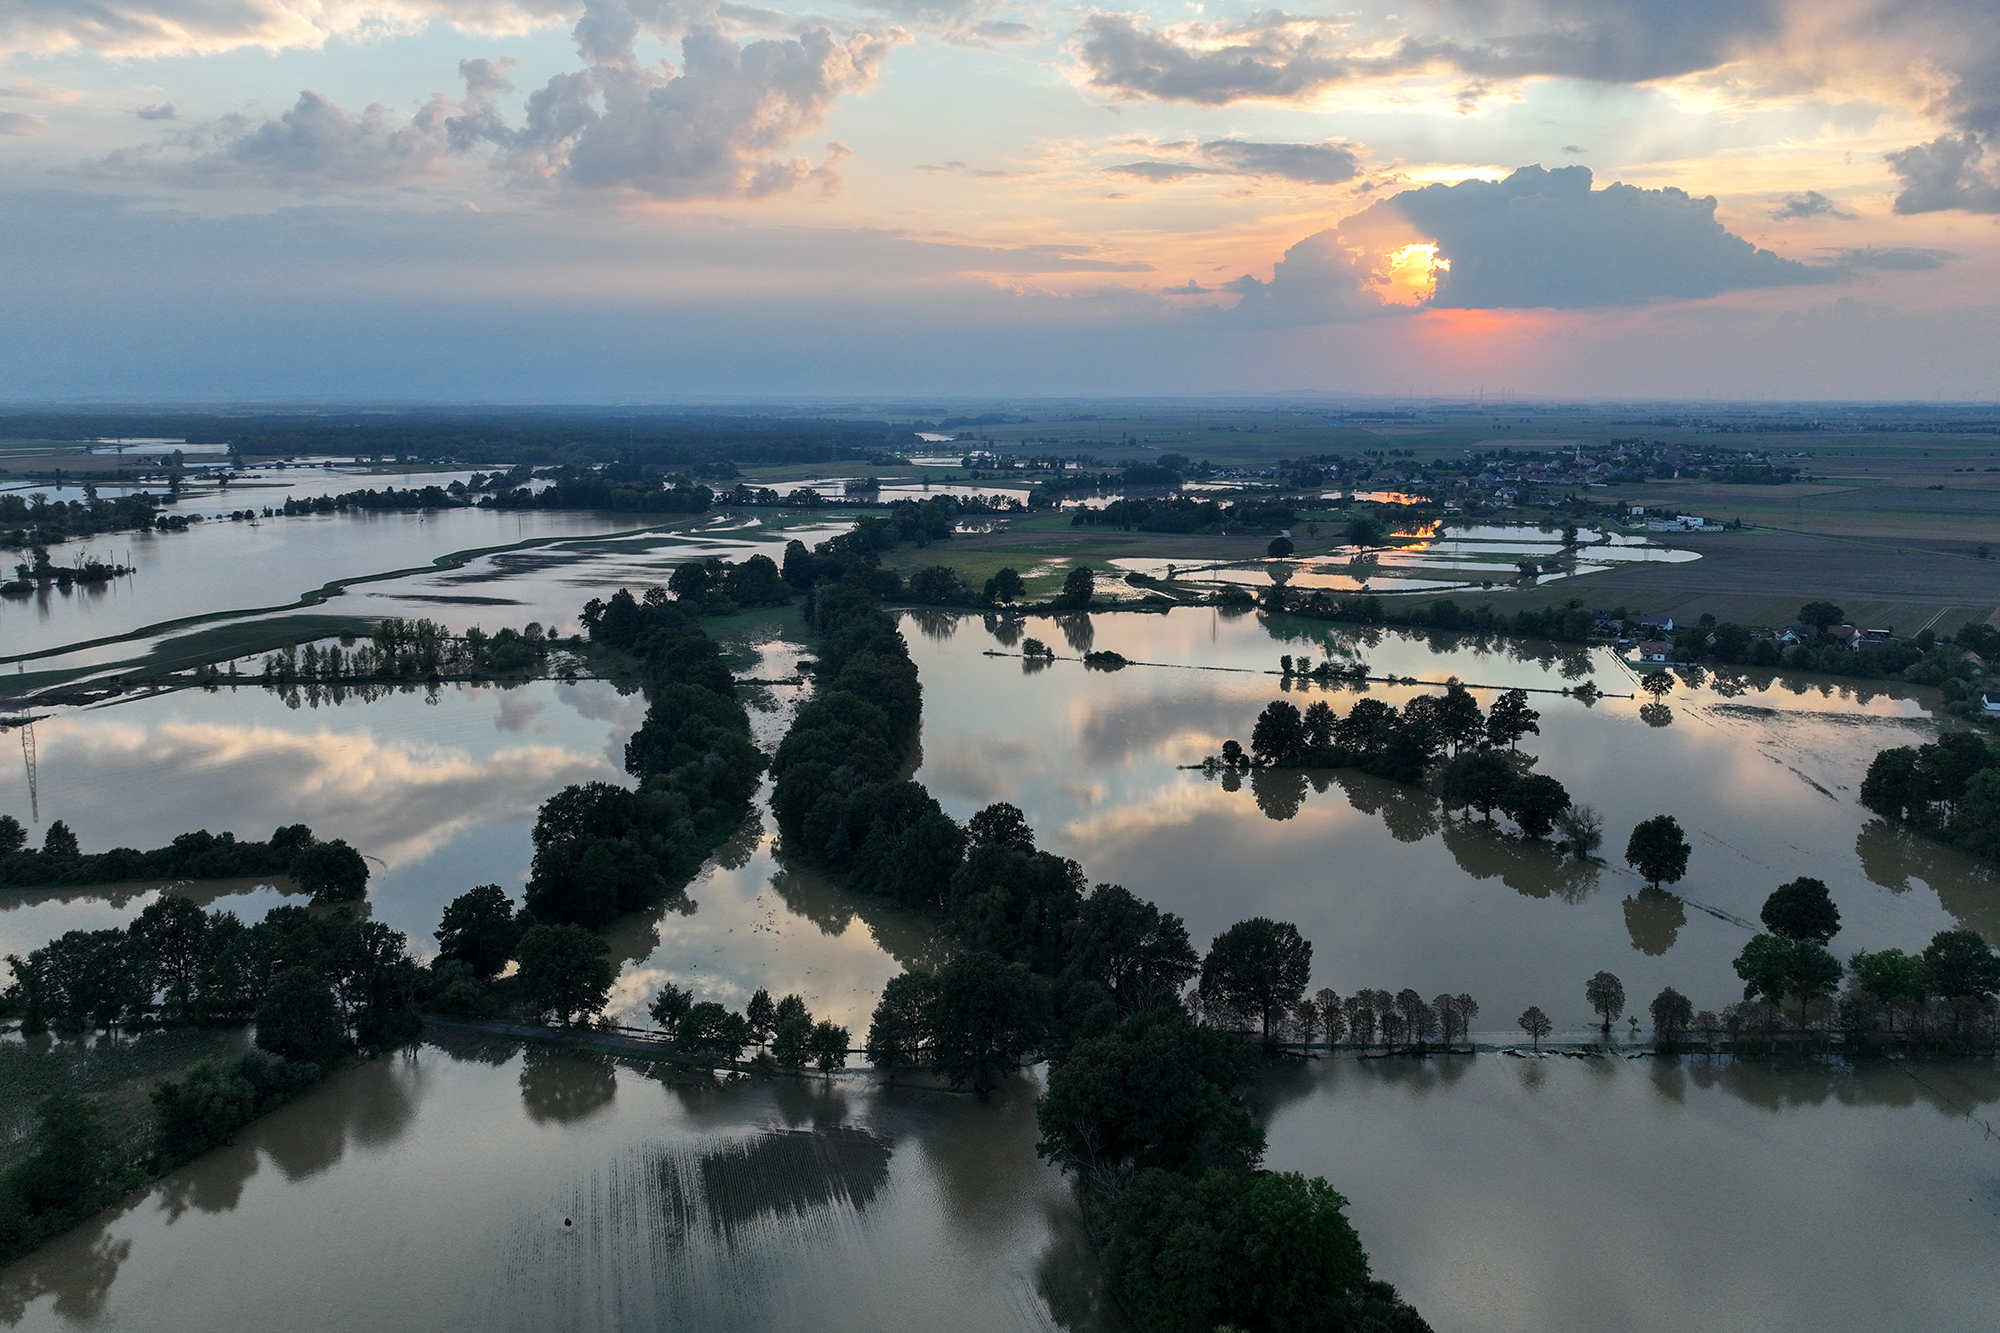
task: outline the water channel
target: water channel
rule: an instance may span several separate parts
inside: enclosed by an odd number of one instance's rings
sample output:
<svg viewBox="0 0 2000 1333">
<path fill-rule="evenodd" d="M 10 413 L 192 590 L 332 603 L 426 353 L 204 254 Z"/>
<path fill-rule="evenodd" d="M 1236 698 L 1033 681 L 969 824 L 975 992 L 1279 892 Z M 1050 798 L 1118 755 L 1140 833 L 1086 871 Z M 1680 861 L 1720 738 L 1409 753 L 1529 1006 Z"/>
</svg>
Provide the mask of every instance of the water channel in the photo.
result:
<svg viewBox="0 0 2000 1333">
<path fill-rule="evenodd" d="M 1936 929 L 1965 925 L 2000 941 L 2000 887 L 1987 869 L 1879 825 L 1853 799 L 1872 752 L 1936 735 L 1936 700 L 1922 690 L 1752 677 L 1677 691 L 1665 726 L 1642 720 L 1625 671 L 1607 653 L 1185 610 L 1017 624 L 930 612 L 904 617 L 927 694 L 920 777 L 956 816 L 1003 798 L 1022 806 L 1045 845 L 1185 916 L 1198 946 L 1236 919 L 1262 914 L 1296 922 L 1315 947 L 1315 985 L 1472 992 L 1488 1047 L 1512 1043 L 1513 1014 L 1539 1003 L 1573 1036 L 1590 1021 L 1581 983 L 1600 967 L 1620 974 L 1636 1008 L 1669 983 L 1710 1009 L 1741 995 L 1729 965 L 1769 889 L 1802 873 L 1826 879 L 1844 916 L 1834 950 L 1921 946 Z M 690 1087 L 595 1056 L 449 1040 L 354 1069 L 136 1199 L 0 1275 L 0 1319 L 20 1328 L 913 1328 L 1110 1329 L 1063 1185 L 1033 1154 L 1033 1070 L 989 1101 L 879 1086 L 872 1075 Z M 1702 1328 L 1777 1330 L 1986 1329 L 2000 1301 L 1999 1072 L 1990 1061 L 1865 1066 L 1513 1057 L 1491 1051 L 1436 1061 L 1326 1059 L 1276 1075 L 1263 1090 L 1273 1166 L 1325 1174 L 1344 1194 L 1376 1262 L 1442 1332 Z M 289 704 L 260 690 L 185 693 L 62 714 L 41 726 L 41 811 L 74 824 L 87 846 L 147 845 L 199 824 L 256 836 L 298 818 L 377 857 L 370 910 L 424 946 L 446 901 L 476 882 L 522 883 L 535 804 L 565 782 L 613 777 L 644 700 L 588 680 Z M 1606 818 L 1608 863 L 1588 868 L 1439 808 L 1426 794 L 1349 773 L 1214 778 L 1183 768 L 1248 730 L 1272 697 L 1351 704 L 1354 692 L 1283 691 L 1279 653 L 1366 661 L 1373 675 L 1535 689 L 1542 730 L 1522 747 Z M 860 1031 L 885 980 L 937 951 L 927 924 L 781 865 L 761 816 L 674 902 L 614 932 L 625 1022 L 669 978 L 736 1006 L 762 984 Z M 685 548 L 608 544 L 549 573 L 490 577 L 513 619 L 555 619 L 594 578 L 655 579 Z M 132 915 L 156 891 L 125 888 L 0 901 L 0 953 Z M 1696 850 L 1679 895 L 1651 894 L 1616 857 L 1633 822 L 1666 811 L 1688 828 Z M 725 625 L 746 675 L 782 680 L 808 651 L 792 611 Z M 1106 647 L 1144 664 L 1101 673 L 1068 659 L 1035 671 L 1013 654 L 1025 632 L 1069 654 Z M 798 686 L 758 688 L 758 735 L 774 741 Z M 248 916 L 280 898 L 270 885 L 215 900 Z M 0 770 L 0 810 L 27 813 L 19 769 Z M 1612 694 L 1590 706 L 1556 691 L 1588 679 Z M 1396 703 L 1429 686 L 1376 681 L 1369 693 Z"/>
</svg>

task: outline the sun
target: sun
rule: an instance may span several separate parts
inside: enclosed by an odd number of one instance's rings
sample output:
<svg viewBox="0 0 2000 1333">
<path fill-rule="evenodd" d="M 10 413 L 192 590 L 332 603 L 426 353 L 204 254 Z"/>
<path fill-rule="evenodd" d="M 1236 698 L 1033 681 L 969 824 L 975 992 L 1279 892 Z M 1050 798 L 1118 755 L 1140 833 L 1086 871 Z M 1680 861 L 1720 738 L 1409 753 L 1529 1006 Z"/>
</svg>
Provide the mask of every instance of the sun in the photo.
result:
<svg viewBox="0 0 2000 1333">
<path fill-rule="evenodd" d="M 1438 254 L 1439 246 L 1434 243 L 1406 244 L 1385 254 L 1377 279 L 1383 300 L 1390 304 L 1417 306 L 1429 300 L 1437 290 L 1437 274 L 1450 270 L 1451 260 Z"/>
</svg>

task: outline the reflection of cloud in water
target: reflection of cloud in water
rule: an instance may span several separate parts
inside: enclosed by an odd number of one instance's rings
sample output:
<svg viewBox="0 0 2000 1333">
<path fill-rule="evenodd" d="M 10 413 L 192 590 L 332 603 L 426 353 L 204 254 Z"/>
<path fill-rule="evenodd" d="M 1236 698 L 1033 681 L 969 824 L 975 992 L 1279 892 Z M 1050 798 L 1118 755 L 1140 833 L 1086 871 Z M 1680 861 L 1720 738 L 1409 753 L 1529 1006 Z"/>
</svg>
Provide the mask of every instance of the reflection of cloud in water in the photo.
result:
<svg viewBox="0 0 2000 1333">
<path fill-rule="evenodd" d="M 556 729 L 542 717 L 542 704 L 528 695 L 508 692 L 501 696 L 495 722 L 497 730 L 508 733 L 534 732 L 540 734 L 552 734 Z"/>
<path fill-rule="evenodd" d="M 532 817 L 543 797 L 567 783 L 606 778 L 605 764 L 553 746 L 525 746 L 500 751 L 482 760 L 454 747 L 325 730 L 304 734 L 267 727 L 169 721 L 149 728 L 91 718 L 87 724 L 66 719 L 44 724 L 41 739 L 45 769 L 61 763 L 71 790 L 94 793 L 106 809 L 71 812 L 70 819 L 86 828 L 101 828 L 138 795 L 177 788 L 199 793 L 200 809 L 222 814 L 188 816 L 196 822 L 262 839 L 274 828 L 304 819 L 323 837 L 341 836 L 392 867 L 424 859 L 474 824 Z"/>
</svg>

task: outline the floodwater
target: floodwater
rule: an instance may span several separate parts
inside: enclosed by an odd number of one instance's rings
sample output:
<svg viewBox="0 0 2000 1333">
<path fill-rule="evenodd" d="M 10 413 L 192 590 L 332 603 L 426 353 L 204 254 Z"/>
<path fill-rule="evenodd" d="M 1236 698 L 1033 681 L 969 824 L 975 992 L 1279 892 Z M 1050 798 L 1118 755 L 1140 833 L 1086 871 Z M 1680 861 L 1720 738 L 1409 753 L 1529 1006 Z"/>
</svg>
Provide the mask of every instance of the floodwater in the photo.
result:
<svg viewBox="0 0 2000 1333">
<path fill-rule="evenodd" d="M 582 603 L 617 587 L 664 584 L 677 564 L 714 555 L 737 561 L 759 553 L 779 558 L 788 539 L 816 542 L 848 527 L 846 522 L 776 525 L 725 516 L 627 516 L 561 512 L 455 510 L 430 513 L 339 514 L 211 525 L 184 533 L 134 535 L 130 559 L 139 574 L 65 592 L 52 587 L 0 605 L 6 657 L 35 653 L 34 670 L 110 665 L 133 659 L 190 627 L 108 643 L 95 641 L 184 617 L 285 606 L 332 579 L 405 569 L 417 570 L 403 577 L 356 584 L 305 614 L 429 617 L 458 632 L 477 623 L 489 630 L 536 621 L 557 634 L 574 633 Z M 537 545 L 479 555 L 454 570 L 427 567 L 441 555 L 531 541 Z M 64 652 L 65 644 L 97 643 Z"/>
<path fill-rule="evenodd" d="M 1669 719 L 1640 717 L 1629 672 L 1607 653 L 1185 610 L 1021 623 L 925 611 L 903 622 L 927 690 L 920 779 L 958 817 L 998 799 L 1021 805 L 1044 845 L 1184 916 L 1197 943 L 1253 914 L 1294 921 L 1314 944 L 1314 986 L 1471 992 L 1488 1047 L 1514 1042 L 1513 1015 L 1537 1003 L 1572 1037 L 1587 1035 L 1584 978 L 1613 970 L 1638 1010 L 1665 984 L 1714 1009 L 1741 995 L 1730 965 L 1770 889 L 1802 873 L 1826 879 L 1844 916 L 1834 949 L 1919 948 L 1936 929 L 1964 925 L 2000 941 L 2000 889 L 1989 870 L 1876 823 L 1853 799 L 1872 752 L 1937 734 L 1930 692 L 1755 676 L 1676 690 Z M 1062 1182 L 1032 1155 L 1032 1071 L 989 1102 L 878 1087 L 870 1074 L 685 1089 L 585 1054 L 426 1048 L 351 1071 L 140 1198 L 0 1275 L 0 1314 L 24 1327 L 736 1328 L 1105 1328 Z M 1511 1057 L 1489 1052 L 1437 1061 L 1332 1059 L 1286 1069 L 1266 1085 L 1273 1166 L 1324 1173 L 1343 1193 L 1378 1265 L 1443 1333 L 1729 1328 L 1791 1330 L 1984 1329 L 2000 1304 L 1999 1072 L 1990 1061 L 1866 1066 Z M 89 846 L 149 843 L 199 823 L 256 836 L 300 818 L 379 857 L 371 909 L 424 947 L 448 898 L 485 879 L 519 890 L 535 802 L 565 782 L 611 777 L 644 700 L 586 681 L 297 707 L 261 691 L 184 694 L 64 714 L 41 725 L 42 816 L 70 818 Z M 1183 768 L 1248 732 L 1271 698 L 1351 704 L 1354 692 L 1283 687 L 1279 654 L 1368 664 L 1376 697 L 1398 703 L 1455 675 L 1490 703 L 1494 687 L 1529 687 L 1543 727 L 1522 748 L 1606 817 L 1606 863 L 1585 866 L 1439 808 L 1428 794 L 1350 773 L 1263 774 L 1235 783 Z M 623 1022 L 667 979 L 736 1005 L 762 984 L 860 1032 L 884 981 L 938 949 L 926 923 L 782 866 L 762 814 L 675 900 L 613 932 Z M 6 949 L 132 914 L 147 898 L 129 891 L 52 895 L 0 912 Z M 1678 894 L 1650 893 L 1617 858 L 1631 825 L 1663 811 L 1678 816 L 1696 849 Z M 739 634 L 759 679 L 785 679 L 804 653 L 791 613 Z M 1161 665 L 1099 673 L 1068 659 L 1031 672 L 1011 653 L 1028 633 L 1070 655 L 1094 648 Z M 758 736 L 776 738 L 798 687 L 759 688 Z M 0 808 L 26 813 L 18 769 L 0 779 Z M 1559 692 L 1587 679 L 1610 694 L 1592 706 Z M 572 568 L 524 603 L 574 595 Z"/>
</svg>

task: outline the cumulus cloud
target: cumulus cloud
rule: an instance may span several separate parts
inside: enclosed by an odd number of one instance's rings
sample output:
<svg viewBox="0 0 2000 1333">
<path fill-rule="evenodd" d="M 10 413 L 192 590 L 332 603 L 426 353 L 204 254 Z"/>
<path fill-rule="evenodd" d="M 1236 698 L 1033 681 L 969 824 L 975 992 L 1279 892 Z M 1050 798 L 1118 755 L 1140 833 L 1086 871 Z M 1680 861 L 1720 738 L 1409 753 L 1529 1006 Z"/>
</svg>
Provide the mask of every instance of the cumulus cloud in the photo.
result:
<svg viewBox="0 0 2000 1333">
<path fill-rule="evenodd" d="M 1819 191 L 1808 191 L 1784 195 L 1779 206 L 1768 215 L 1774 220 L 1784 221 L 1822 216 L 1843 220 L 1852 220 L 1857 215 L 1842 210 L 1830 199 Z"/>
<path fill-rule="evenodd" d="M 1204 143 L 1163 146 L 1175 156 L 1147 158 L 1106 168 L 1112 172 L 1157 182 L 1169 182 L 1194 176 L 1226 176 L 1282 178 L 1303 184 L 1334 185 L 1353 179 L 1358 170 L 1358 156 L 1354 146 L 1331 140 L 1317 143 L 1270 143 L 1228 139 Z"/>
<path fill-rule="evenodd" d="M 148 121 L 164 121 L 179 119 L 178 109 L 172 104 L 154 104 L 137 108 L 134 113 L 137 118 Z"/>
<path fill-rule="evenodd" d="M 992 46 L 1026 41 L 1038 36 L 1037 26 L 1014 15 L 1025 12 L 1025 6 L 1002 0 L 857 0 L 859 7 L 936 33 L 947 41 L 967 46 Z"/>
<path fill-rule="evenodd" d="M 755 198 L 813 183 L 826 193 L 839 188 L 841 164 L 853 155 L 844 143 L 828 143 L 820 165 L 782 150 L 821 127 L 838 98 L 872 88 L 888 52 L 910 39 L 901 30 L 837 38 L 826 28 L 740 43 L 703 17 L 710 10 L 672 0 L 589 0 L 572 34 L 586 67 L 555 75 L 528 96 L 523 124 L 511 125 L 496 107 L 514 61 L 461 61 L 462 99 L 437 94 L 408 117 L 376 104 L 354 113 L 309 89 L 282 115 L 261 121 L 232 116 L 190 130 L 161 144 L 116 152 L 95 166 L 106 172 L 164 171 L 195 179 L 250 177 L 292 187 L 367 187 L 482 170 L 521 184 L 672 199 Z M 641 64 L 634 51 L 638 37 L 671 32 L 692 20 L 696 26 L 680 40 L 680 63 Z"/>
<path fill-rule="evenodd" d="M 2000 213 L 2000 174 L 1984 165 L 1985 147 L 1978 135 L 1969 132 L 1957 135 L 1944 135 L 1934 141 L 1889 153 L 1886 158 L 1902 186 L 1894 201 L 1894 212 L 1905 215 L 1957 209 L 1977 213 Z"/>
<path fill-rule="evenodd" d="M 742 45 L 711 28 L 699 28 L 682 39 L 679 71 L 640 65 L 632 53 L 632 33 L 585 32 L 579 24 L 579 46 L 593 63 L 584 71 L 556 76 L 528 98 L 526 125 L 511 135 L 501 161 L 514 175 L 586 190 L 624 190 L 667 199 L 754 197 L 791 189 L 811 178 L 815 170 L 805 157 L 775 155 L 798 138 L 819 128 L 839 96 L 872 88 L 888 52 L 910 39 L 900 30 L 838 39 L 822 27 L 789 39 L 765 39 Z"/>
<path fill-rule="evenodd" d="M 0 57 L 16 54 L 44 56 L 80 51 L 119 59 L 214 54 L 248 48 L 272 50 L 323 47 L 329 40 L 419 30 L 433 20 L 447 22 L 461 29 L 490 34 L 515 34 L 569 19 L 579 7 L 575 0 L 12 0 L 0 9 Z"/>
<path fill-rule="evenodd" d="M 1427 303 L 1439 308 L 1591 307 L 1710 297 L 1731 290 L 1838 280 L 1839 273 L 1786 259 L 1730 233 L 1715 219 L 1715 197 L 1695 198 L 1678 189 L 1647 190 L 1619 183 L 1594 191 L 1590 169 L 1579 166 L 1549 170 L 1530 165 L 1497 182 L 1474 180 L 1401 192 L 1342 222 L 1340 236 L 1352 248 L 1371 255 L 1398 253 L 1408 245 L 1436 245 L 1435 291 Z"/>
<path fill-rule="evenodd" d="M 1366 275 L 1353 252 L 1335 229 L 1327 229 L 1300 240 L 1275 264 L 1272 279 L 1266 282 L 1247 274 L 1222 285 L 1221 290 L 1241 295 L 1234 318 L 1266 326 L 1308 325 L 1383 313 L 1385 303 L 1367 286 Z"/>
</svg>

